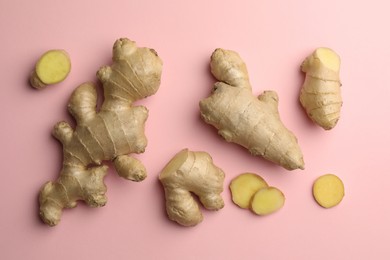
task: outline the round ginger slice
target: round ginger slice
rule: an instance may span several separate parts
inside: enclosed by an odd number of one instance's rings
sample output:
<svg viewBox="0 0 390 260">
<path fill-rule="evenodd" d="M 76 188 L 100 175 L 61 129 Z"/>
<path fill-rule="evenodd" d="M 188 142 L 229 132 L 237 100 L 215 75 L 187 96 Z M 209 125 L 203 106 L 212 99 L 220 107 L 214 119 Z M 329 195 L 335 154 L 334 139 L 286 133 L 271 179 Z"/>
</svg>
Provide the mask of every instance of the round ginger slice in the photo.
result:
<svg viewBox="0 0 390 260">
<path fill-rule="evenodd" d="M 267 215 L 277 211 L 278 210 L 284 206 L 285 198 L 284 194 L 278 189 L 274 187 L 267 187 L 259 190 L 253 197 L 251 203 L 251 209 L 255 214 L 260 215 Z"/>
<path fill-rule="evenodd" d="M 340 178 L 333 174 L 326 174 L 316 179 L 313 185 L 313 195 L 317 203 L 321 206 L 325 208 L 330 208 L 335 206 L 339 204 L 342 200 L 344 196 L 344 187 L 343 183 Z"/>
<path fill-rule="evenodd" d="M 263 188 L 268 187 L 268 185 L 264 179 L 258 175 L 253 173 L 243 173 L 238 176 L 231 181 L 230 185 L 230 189 L 232 197 L 233 202 L 240 207 L 246 209 L 250 208 L 250 202 L 254 194 L 259 190 Z"/>
<path fill-rule="evenodd" d="M 35 65 L 35 69 L 32 74 L 30 78 L 30 82 L 33 87 L 38 89 L 42 89 L 48 85 L 56 84 L 62 82 L 68 75 L 71 69 L 71 62 L 69 56 L 66 51 L 62 50 L 49 50 L 43 54 Z"/>
</svg>

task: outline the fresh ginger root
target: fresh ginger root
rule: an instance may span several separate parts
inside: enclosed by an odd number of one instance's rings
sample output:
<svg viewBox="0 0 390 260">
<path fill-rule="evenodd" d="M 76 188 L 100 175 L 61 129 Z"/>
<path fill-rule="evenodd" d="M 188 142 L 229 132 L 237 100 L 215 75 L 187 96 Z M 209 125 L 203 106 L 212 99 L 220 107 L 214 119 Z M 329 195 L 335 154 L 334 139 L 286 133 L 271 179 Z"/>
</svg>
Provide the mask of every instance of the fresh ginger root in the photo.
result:
<svg viewBox="0 0 390 260">
<path fill-rule="evenodd" d="M 37 89 L 40 89 L 44 88 L 48 85 L 56 84 L 63 81 L 68 75 L 71 69 L 71 62 L 69 56 L 66 51 L 62 50 L 49 50 L 42 55 L 39 59 L 35 66 L 35 68 L 30 77 L 30 82 L 31 86 Z"/>
<path fill-rule="evenodd" d="M 259 155 L 289 170 L 300 169 L 304 169 L 304 164 L 303 157 L 296 138 L 293 133 L 286 128 L 281 121 L 278 110 L 278 97 L 276 92 L 272 91 L 266 91 L 258 97 L 253 96 L 246 66 L 239 54 L 233 51 L 221 49 L 216 49 L 211 57 L 211 71 L 214 76 L 219 82 L 215 83 L 212 95 L 207 98 L 200 101 L 200 105 L 201 115 L 205 122 L 212 125 L 218 129 L 220 134 L 226 141 L 236 143 L 246 148 L 254 155 Z"/>
<path fill-rule="evenodd" d="M 283 207 L 285 201 L 285 197 L 283 193 L 278 189 L 274 187 L 265 187 L 256 192 L 253 197 L 251 201 L 251 209 L 255 214 L 260 215 L 267 215 L 272 213 L 278 210 Z"/>
<path fill-rule="evenodd" d="M 340 112 L 342 104 L 341 90 L 340 89 L 341 86 L 339 74 L 340 66 L 340 58 L 334 51 L 328 48 L 318 48 L 308 57 L 304 61 L 301 66 L 301 70 L 306 73 L 305 81 L 301 90 L 300 101 L 309 117 L 317 124 L 326 130 L 329 130 L 335 127 L 340 117 Z"/>
<path fill-rule="evenodd" d="M 344 187 L 343 183 L 340 178 L 335 175 L 331 174 L 326 174 L 316 179 L 313 185 L 313 195 L 317 203 L 321 206 L 325 208 L 330 208 L 335 206 L 339 204 L 342 200 L 344 196 Z"/>
<path fill-rule="evenodd" d="M 184 149 L 174 156 L 161 172 L 159 178 L 165 190 L 166 206 L 166 210 L 169 218 L 184 226 L 195 226 L 203 220 L 203 216 L 196 201 L 191 193 L 193 193 L 198 196 L 200 201 L 204 207 L 210 210 L 218 210 L 224 207 L 224 202 L 220 194 L 223 190 L 224 173 L 221 169 L 214 165 L 211 156 L 205 152 L 195 152 Z"/>
<path fill-rule="evenodd" d="M 268 187 L 268 185 L 264 179 L 258 175 L 253 173 L 243 173 L 238 176 L 232 180 L 229 187 L 231 192 L 233 202 L 240 207 L 246 209 L 250 208 L 252 198 L 257 191 L 263 188 Z"/>
<path fill-rule="evenodd" d="M 104 101 L 99 112 L 96 111 L 97 92 L 93 83 L 85 83 L 76 88 L 70 99 L 68 109 L 78 124 L 74 130 L 67 122 L 58 122 L 54 128 L 53 135 L 63 144 L 63 166 L 57 181 L 47 183 L 42 187 L 39 198 L 40 206 L 40 215 L 43 221 L 51 226 L 58 224 L 63 208 L 72 208 L 76 206 L 78 200 L 84 200 L 91 208 L 105 205 L 107 199 L 105 195 L 106 189 L 103 179 L 109 167 L 102 165 L 102 161 L 109 160 L 113 161 L 116 170 L 121 177 L 135 181 L 142 181 L 146 176 L 146 170 L 140 161 L 127 154 L 134 153 L 143 153 L 148 142 L 144 133 L 145 123 L 148 116 L 148 109 L 142 106 L 133 106 L 132 103 L 155 93 L 159 88 L 162 69 L 162 61 L 153 49 L 136 47 L 135 42 L 125 39 L 120 39 L 115 42 L 113 50 L 113 65 L 103 67 L 96 73 L 104 87 Z"/>
</svg>

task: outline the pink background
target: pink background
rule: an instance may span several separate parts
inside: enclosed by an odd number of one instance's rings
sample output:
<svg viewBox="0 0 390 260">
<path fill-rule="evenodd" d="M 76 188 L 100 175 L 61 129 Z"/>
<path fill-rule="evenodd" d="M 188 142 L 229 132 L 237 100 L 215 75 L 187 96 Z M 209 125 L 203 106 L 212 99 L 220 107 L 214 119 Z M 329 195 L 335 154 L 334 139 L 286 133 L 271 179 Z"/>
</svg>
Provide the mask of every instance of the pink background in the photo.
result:
<svg viewBox="0 0 390 260">
<path fill-rule="evenodd" d="M 265 0 L 181 1 L 123 0 L 119 1 L 1 0 L 0 5 L 1 58 L 0 69 L 2 76 L 0 101 L 1 131 L 1 168 L 0 259 L 291 259 L 390 259 L 389 155 L 390 135 L 390 76 L 389 2 L 384 0 L 360 1 Z M 157 94 L 137 103 L 147 106 L 150 112 L 146 130 L 149 142 L 146 152 L 138 157 L 146 166 L 149 178 L 140 183 L 133 183 L 118 177 L 112 169 L 106 178 L 108 203 L 104 208 L 90 209 L 82 203 L 75 209 L 65 211 L 60 224 L 52 229 L 38 219 L 38 192 L 43 183 L 57 178 L 62 159 L 61 146 L 50 134 L 53 125 L 60 120 L 72 120 L 65 110 L 69 96 L 78 83 L 96 81 L 95 73 L 100 66 L 110 63 L 112 43 L 119 37 L 129 37 L 140 45 L 155 48 L 164 62 L 162 84 Z M 306 170 L 289 172 L 250 154 L 239 146 L 224 142 L 213 128 L 202 122 L 199 116 L 198 102 L 210 93 L 214 80 L 209 72 L 208 61 L 213 50 L 218 47 L 236 50 L 246 60 L 255 95 L 271 88 L 279 93 L 281 116 L 286 126 L 296 134 L 305 157 Z M 226 207 L 218 212 L 204 211 L 204 222 L 193 228 L 183 228 L 168 220 L 165 213 L 163 190 L 158 181 L 158 174 L 175 153 L 184 148 L 208 151 L 226 174 L 224 196 Z M 331 47 L 340 54 L 342 61 L 343 105 L 341 119 L 335 129 L 327 132 L 316 126 L 307 118 L 298 102 L 299 91 L 303 81 L 298 65 L 318 46 Z M 230 180 L 239 174 L 248 171 L 259 173 L 272 185 L 280 188 L 286 196 L 286 204 L 278 213 L 265 217 L 259 217 L 232 204 L 228 187 Z M 27 77 L 41 53 L 51 48 L 64 48 L 71 54 L 72 72 L 64 83 L 39 91 L 34 90 L 27 85 Z M 346 194 L 341 204 L 328 210 L 319 207 L 312 198 L 311 187 L 316 177 L 329 172 L 337 175 L 345 182 Z"/>
</svg>

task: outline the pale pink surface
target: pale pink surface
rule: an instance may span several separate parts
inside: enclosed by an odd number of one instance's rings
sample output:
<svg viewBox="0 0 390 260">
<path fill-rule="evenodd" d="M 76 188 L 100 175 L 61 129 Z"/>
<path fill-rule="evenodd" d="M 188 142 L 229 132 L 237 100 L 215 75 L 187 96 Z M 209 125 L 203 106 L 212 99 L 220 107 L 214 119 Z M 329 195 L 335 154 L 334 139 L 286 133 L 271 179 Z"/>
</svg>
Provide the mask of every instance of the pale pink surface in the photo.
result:
<svg viewBox="0 0 390 260">
<path fill-rule="evenodd" d="M 390 176 L 389 156 L 390 134 L 390 79 L 389 75 L 390 39 L 388 31 L 390 2 L 384 0 L 362 1 L 314 1 L 310 0 L 236 1 L 154 1 L 150 0 L 116 1 L 2 0 L 0 4 L 0 12 L 2 92 L 1 97 L 1 168 L 0 259 L 282 259 L 389 259 L 390 224 L 389 188 Z M 46 181 L 56 179 L 61 165 L 61 146 L 50 134 L 53 125 L 60 120 L 71 120 L 65 109 L 69 96 L 77 85 L 85 81 L 96 81 L 95 72 L 100 66 L 110 63 L 112 43 L 119 37 L 129 37 L 143 46 L 154 47 L 164 61 L 162 84 L 157 94 L 137 103 L 147 106 L 151 112 L 146 126 L 149 144 L 145 153 L 138 156 L 146 166 L 149 176 L 143 183 L 133 183 L 119 178 L 112 169 L 106 178 L 108 203 L 104 208 L 92 209 L 81 203 L 76 209 L 65 210 L 60 224 L 54 228 L 43 225 L 38 217 L 38 191 Z M 213 50 L 218 47 L 237 50 L 246 61 L 255 95 L 269 88 L 279 92 L 281 116 L 287 127 L 296 133 L 305 157 L 306 170 L 289 172 L 251 155 L 237 145 L 226 143 L 217 135 L 217 131 L 200 120 L 198 102 L 210 93 L 214 80 L 209 72 L 208 61 Z M 226 206 L 219 212 L 204 212 L 204 222 L 194 228 L 183 228 L 168 220 L 165 213 L 163 191 L 157 178 L 160 171 L 176 152 L 185 147 L 209 152 L 226 174 L 224 197 Z M 335 129 L 327 132 L 316 126 L 306 117 L 297 100 L 303 77 L 299 70 L 300 62 L 318 46 L 331 47 L 341 55 L 344 105 L 341 118 Z M 247 171 L 259 173 L 272 185 L 280 188 L 286 196 L 285 207 L 271 216 L 259 217 L 237 207 L 231 201 L 228 187 L 230 180 L 238 174 Z M 39 55 L 50 48 L 64 48 L 71 54 L 72 71 L 64 83 L 40 91 L 32 90 L 27 83 L 27 77 Z M 337 175 L 345 182 L 346 194 L 341 204 L 327 211 L 317 205 L 311 195 L 312 183 L 318 176 L 329 172 Z"/>
</svg>

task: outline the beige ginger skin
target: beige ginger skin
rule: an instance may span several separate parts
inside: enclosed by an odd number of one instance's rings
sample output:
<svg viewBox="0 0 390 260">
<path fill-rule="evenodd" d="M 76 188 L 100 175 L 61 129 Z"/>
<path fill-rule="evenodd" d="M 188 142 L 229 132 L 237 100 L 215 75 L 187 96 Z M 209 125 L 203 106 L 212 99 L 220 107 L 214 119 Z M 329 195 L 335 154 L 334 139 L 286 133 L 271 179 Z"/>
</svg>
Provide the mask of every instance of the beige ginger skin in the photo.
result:
<svg viewBox="0 0 390 260">
<path fill-rule="evenodd" d="M 219 82 L 215 83 L 213 93 L 207 98 L 200 101 L 200 106 L 201 116 L 205 122 L 212 125 L 218 129 L 218 132 L 226 141 L 236 143 L 246 148 L 254 155 L 259 155 L 289 170 L 300 169 L 304 168 L 303 156 L 294 134 L 284 126 L 280 118 L 278 110 L 278 96 L 276 92 L 272 91 L 266 91 L 257 97 L 253 95 L 246 66 L 238 53 L 230 50 L 216 49 L 211 57 L 211 71 L 214 76 Z"/>
<path fill-rule="evenodd" d="M 340 113 L 342 105 L 341 86 L 339 73 L 340 69 L 340 57 L 332 50 L 328 48 L 318 48 L 309 56 L 305 59 L 301 66 L 301 70 L 306 74 L 305 80 L 301 90 L 300 101 L 309 117 L 317 124 L 326 130 L 329 130 L 335 127 L 340 117 Z"/>
<path fill-rule="evenodd" d="M 200 201 L 204 207 L 210 210 L 218 210 L 224 207 L 224 202 L 220 194 L 223 190 L 223 184 L 225 175 L 223 171 L 214 164 L 210 155 L 205 152 L 195 152 L 184 149 L 174 156 L 162 171 L 159 177 L 165 191 L 166 207 L 166 211 L 170 219 L 184 226 L 194 226 L 202 222 L 203 216 L 197 202 L 193 197 L 192 193 L 198 196 Z"/>
<path fill-rule="evenodd" d="M 96 111 L 97 92 L 93 83 L 85 83 L 76 88 L 70 99 L 68 109 L 77 122 L 75 130 L 66 122 L 59 122 L 54 126 L 53 135 L 63 144 L 63 166 L 57 181 L 49 181 L 41 189 L 39 198 L 40 206 L 40 215 L 43 221 L 51 226 L 58 225 L 63 208 L 72 208 L 76 206 L 78 200 L 84 200 L 90 207 L 99 207 L 105 205 L 107 199 L 105 194 L 106 188 L 103 179 L 107 172 L 109 166 L 101 165 L 103 161 L 112 160 L 116 170 L 121 177 L 134 181 L 142 181 L 146 176 L 146 170 L 141 162 L 128 154 L 144 152 L 147 142 L 144 132 L 145 122 L 148 116 L 148 109 L 142 106 L 132 106 L 133 102 L 156 93 L 159 87 L 162 69 L 162 61 L 153 49 L 136 47 L 135 42 L 125 39 L 120 39 L 115 42 L 113 50 L 113 65 L 102 67 L 96 74 L 103 85 L 104 93 L 104 101 L 99 112 Z"/>
</svg>

